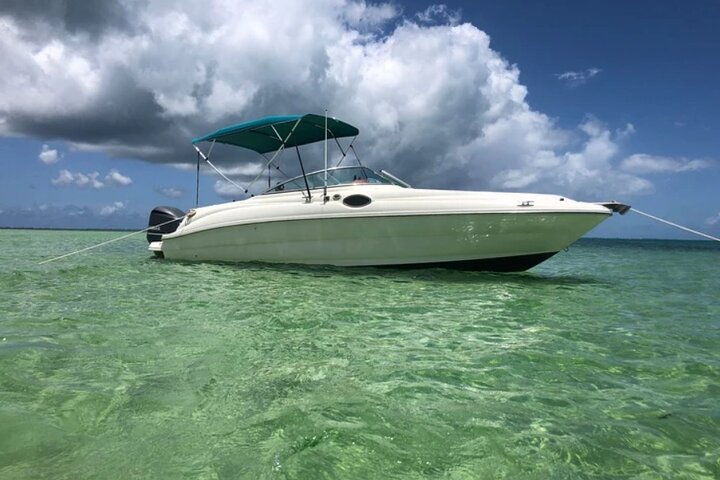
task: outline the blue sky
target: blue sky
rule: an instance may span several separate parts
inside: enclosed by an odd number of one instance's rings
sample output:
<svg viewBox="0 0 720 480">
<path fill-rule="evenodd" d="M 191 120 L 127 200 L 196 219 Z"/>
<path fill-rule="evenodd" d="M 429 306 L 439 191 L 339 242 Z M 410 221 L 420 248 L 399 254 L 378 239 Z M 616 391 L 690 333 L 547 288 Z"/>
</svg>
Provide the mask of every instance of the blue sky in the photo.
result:
<svg viewBox="0 0 720 480">
<path fill-rule="evenodd" d="M 223 11 L 220 3 L 126 1 L 94 4 L 71 0 L 63 2 L 4 2 L 0 9 L 0 56 L 4 74 L 0 82 L 0 157 L 5 170 L 0 182 L 0 226 L 95 228 L 144 228 L 149 209 L 162 203 L 186 209 L 194 205 L 194 154 L 189 140 L 218 127 L 266 115 L 328 111 L 361 129 L 356 144 L 364 162 L 388 170 L 421 187 L 551 192 L 582 200 L 622 200 L 643 210 L 716 236 L 720 235 L 720 158 L 718 141 L 720 97 L 720 3 L 713 1 L 548 1 L 363 3 L 344 0 L 251 2 L 234 12 Z M 604 223 L 593 235 L 638 238 L 696 238 L 632 213 Z M 240 184 L 249 183 L 261 165 L 253 153 L 217 151 L 218 165 Z M 201 177 L 201 205 L 240 196 L 208 170 Z"/>
</svg>

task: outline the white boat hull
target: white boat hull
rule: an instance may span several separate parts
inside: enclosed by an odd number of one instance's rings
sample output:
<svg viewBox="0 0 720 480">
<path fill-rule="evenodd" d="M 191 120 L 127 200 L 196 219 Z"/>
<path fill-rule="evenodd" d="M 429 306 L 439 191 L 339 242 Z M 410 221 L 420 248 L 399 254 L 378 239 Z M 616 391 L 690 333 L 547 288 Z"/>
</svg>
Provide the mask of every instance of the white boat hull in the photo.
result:
<svg viewBox="0 0 720 480">
<path fill-rule="evenodd" d="M 269 220 L 254 219 L 240 223 L 225 222 L 213 228 L 180 228 L 178 232 L 163 237 L 163 241 L 151 244 L 151 250 L 160 251 L 165 258 L 196 261 L 249 262 L 320 264 L 343 266 L 376 266 L 419 267 L 440 266 L 473 270 L 520 271 L 528 269 L 563 249 L 610 216 L 611 212 L 603 207 L 555 211 L 534 211 L 528 208 L 508 212 L 486 211 L 471 213 L 442 212 L 441 200 L 434 204 L 438 213 L 397 214 L 389 208 L 376 207 L 375 212 L 352 211 L 344 216 L 333 215 L 325 205 L 321 216 L 314 218 L 283 217 L 279 215 Z M 296 208 L 313 208 L 309 205 L 300 205 Z"/>
</svg>

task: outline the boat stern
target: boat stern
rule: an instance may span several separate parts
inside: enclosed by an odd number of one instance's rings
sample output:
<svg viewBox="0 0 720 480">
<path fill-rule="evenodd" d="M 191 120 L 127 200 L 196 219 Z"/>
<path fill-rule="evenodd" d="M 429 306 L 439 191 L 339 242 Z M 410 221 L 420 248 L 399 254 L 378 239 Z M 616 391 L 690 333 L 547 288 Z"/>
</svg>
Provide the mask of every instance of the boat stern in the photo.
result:
<svg viewBox="0 0 720 480">
<path fill-rule="evenodd" d="M 163 242 L 161 241 L 154 241 L 156 242 L 151 242 L 148 247 L 148 250 L 154 253 L 155 256 L 159 258 L 164 258 L 162 247 Z"/>
<path fill-rule="evenodd" d="M 183 211 L 174 207 L 162 206 L 158 206 L 153 209 L 150 214 L 148 224 L 146 231 L 146 235 L 149 245 L 148 249 L 154 253 L 156 257 L 164 258 L 162 247 L 163 244 L 162 239 L 163 235 L 175 232 L 186 215 Z"/>
</svg>

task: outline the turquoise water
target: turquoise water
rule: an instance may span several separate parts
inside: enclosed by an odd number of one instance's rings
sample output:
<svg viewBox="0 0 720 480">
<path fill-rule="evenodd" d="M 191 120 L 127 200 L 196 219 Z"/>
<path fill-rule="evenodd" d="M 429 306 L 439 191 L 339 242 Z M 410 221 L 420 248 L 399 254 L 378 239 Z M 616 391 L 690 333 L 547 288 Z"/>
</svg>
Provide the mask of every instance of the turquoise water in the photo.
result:
<svg viewBox="0 0 720 480">
<path fill-rule="evenodd" d="M 37 261 L 121 235 L 113 232 L 3 231 L 0 241 L 0 479 L 33 478 L 275 478 L 530 479 L 563 478 L 720 479 L 720 248 L 711 242 L 585 240 L 526 274 L 493 274 L 431 270 L 405 271 L 312 267 L 173 263 L 151 258 L 140 236 L 40 267 Z"/>
</svg>

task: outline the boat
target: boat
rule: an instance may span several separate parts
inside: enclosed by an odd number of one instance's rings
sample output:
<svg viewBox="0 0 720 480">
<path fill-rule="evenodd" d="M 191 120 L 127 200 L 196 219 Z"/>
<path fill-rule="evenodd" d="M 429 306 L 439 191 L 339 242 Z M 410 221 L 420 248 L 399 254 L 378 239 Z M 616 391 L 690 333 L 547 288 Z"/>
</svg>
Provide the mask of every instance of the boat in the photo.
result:
<svg viewBox="0 0 720 480">
<path fill-rule="evenodd" d="M 152 209 L 147 235 L 150 250 L 160 257 L 173 260 L 222 262 L 257 262 L 358 267 L 427 268 L 437 267 L 468 270 L 512 272 L 530 269 L 566 248 L 616 212 L 623 214 L 631 207 L 617 202 L 587 203 L 552 194 L 466 191 L 414 188 L 385 170 L 375 171 L 361 163 L 353 145 L 359 133 L 356 127 L 326 115 L 305 114 L 267 117 L 226 127 L 192 140 L 198 159 L 198 173 L 201 158 L 232 183 L 210 160 L 211 149 L 218 143 L 249 149 L 265 157 L 274 151 L 266 166 L 269 175 L 282 153 L 296 151 L 300 174 L 270 186 L 266 191 L 242 200 L 194 208 L 184 212 L 176 208 L 163 206 Z M 323 169 L 307 172 L 299 147 L 323 143 Z M 331 141 L 337 145 L 340 161 L 329 163 L 328 145 Z M 355 154 L 356 165 L 342 165 L 351 152 Z M 210 146 L 207 154 L 198 147 L 208 142 Z M 353 140 L 344 148 L 340 141 Z M 316 158 L 321 149 L 315 146 Z"/>
</svg>

